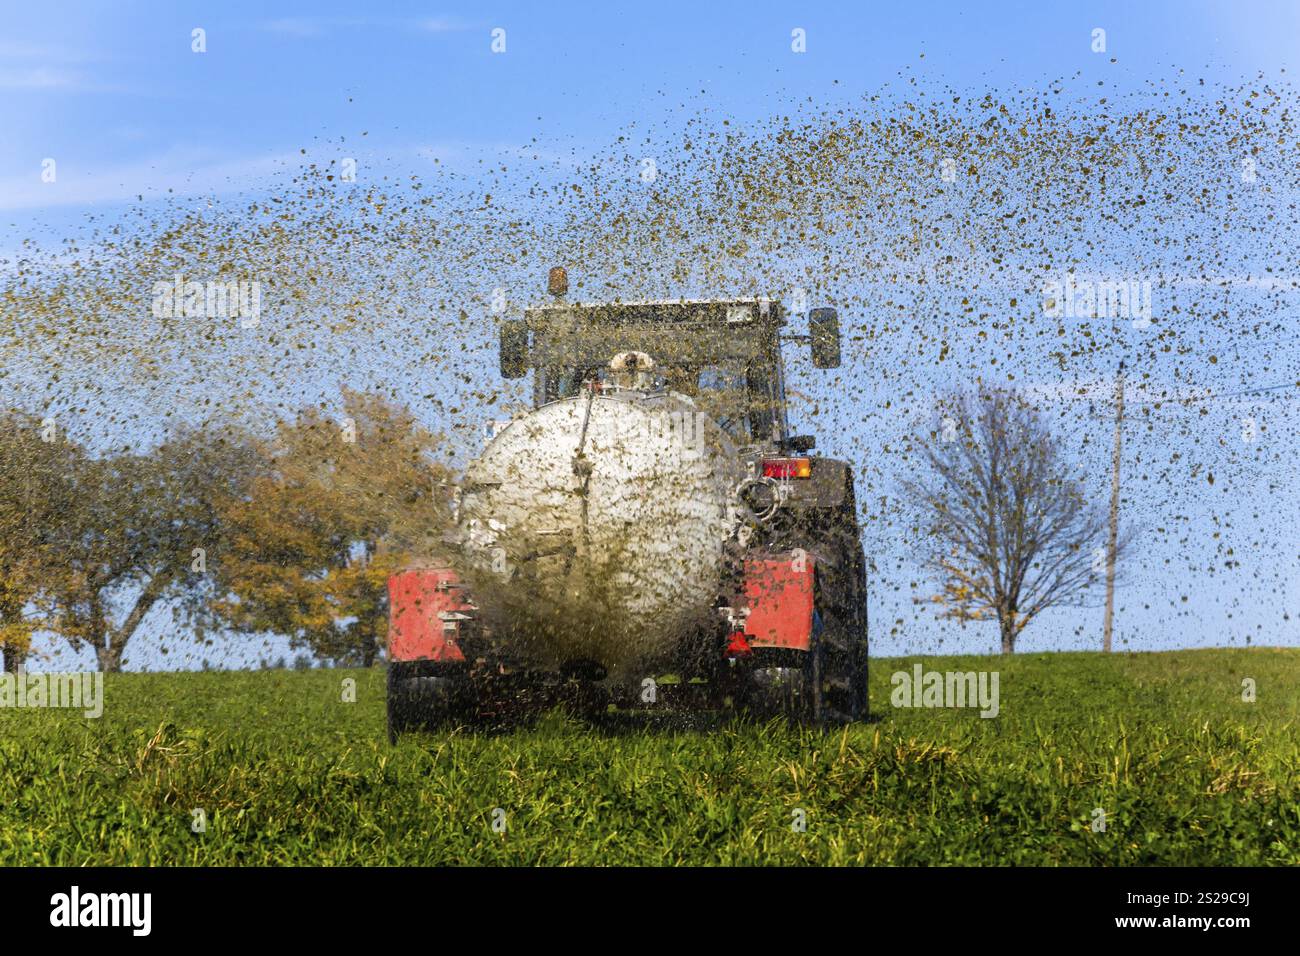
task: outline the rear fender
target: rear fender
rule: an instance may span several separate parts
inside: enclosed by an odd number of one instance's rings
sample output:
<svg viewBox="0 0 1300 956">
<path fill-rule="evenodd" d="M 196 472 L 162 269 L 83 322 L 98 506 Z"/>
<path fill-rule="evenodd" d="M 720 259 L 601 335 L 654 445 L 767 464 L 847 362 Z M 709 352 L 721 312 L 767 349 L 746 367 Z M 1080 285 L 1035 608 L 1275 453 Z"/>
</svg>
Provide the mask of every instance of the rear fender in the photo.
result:
<svg viewBox="0 0 1300 956">
<path fill-rule="evenodd" d="M 388 579 L 390 617 L 388 637 L 390 661 L 414 661 L 423 660 L 457 662 L 465 660 L 458 641 L 462 622 L 476 609 L 468 601 L 458 576 L 452 569 L 443 567 L 402 570 Z"/>
<path fill-rule="evenodd" d="M 744 558 L 744 588 L 748 609 L 744 630 L 748 643 L 755 648 L 780 648 L 806 651 L 810 648 L 813 626 L 815 557 L 812 553 L 797 550 L 789 553 L 756 555 Z"/>
</svg>

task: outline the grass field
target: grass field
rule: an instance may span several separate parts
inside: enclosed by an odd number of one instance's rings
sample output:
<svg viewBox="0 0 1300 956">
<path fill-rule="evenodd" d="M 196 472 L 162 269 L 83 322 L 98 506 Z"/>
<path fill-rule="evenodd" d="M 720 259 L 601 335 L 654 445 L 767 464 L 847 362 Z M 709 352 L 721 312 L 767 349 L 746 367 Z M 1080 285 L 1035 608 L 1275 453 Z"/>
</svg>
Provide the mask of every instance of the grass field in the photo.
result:
<svg viewBox="0 0 1300 956">
<path fill-rule="evenodd" d="M 870 684 L 875 722 L 824 733 L 734 722 L 708 731 L 594 730 L 556 713 L 525 731 L 489 738 L 460 733 L 411 737 L 392 749 L 384 736 L 384 670 L 113 675 L 106 684 L 104 717 L 89 721 L 74 711 L 0 710 L 0 864 L 1029 864 L 1146 865 L 1300 864 L 1300 650 L 1252 649 L 1104 656 L 1076 654 L 874 660 Z M 1000 716 L 982 720 L 975 710 L 892 708 L 890 676 L 920 660 L 931 670 L 999 670 Z M 1242 702 L 1242 678 L 1256 681 L 1258 701 Z M 356 703 L 343 703 L 343 679 L 356 679 Z M 1105 810 L 1106 831 L 1093 832 L 1094 808 Z M 196 810 L 203 809 L 206 832 L 191 832 Z"/>
</svg>

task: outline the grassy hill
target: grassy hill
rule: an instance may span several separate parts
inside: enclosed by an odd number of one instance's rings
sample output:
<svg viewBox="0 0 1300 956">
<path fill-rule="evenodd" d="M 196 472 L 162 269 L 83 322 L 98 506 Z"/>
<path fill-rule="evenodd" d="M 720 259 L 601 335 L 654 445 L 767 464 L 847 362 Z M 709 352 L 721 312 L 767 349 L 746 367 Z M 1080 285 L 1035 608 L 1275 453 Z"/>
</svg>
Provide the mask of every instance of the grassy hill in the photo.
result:
<svg viewBox="0 0 1300 956">
<path fill-rule="evenodd" d="M 492 738 L 455 733 L 407 738 L 391 749 L 384 736 L 384 670 L 112 675 L 106 683 L 104 717 L 94 721 L 64 710 L 0 710 L 0 864 L 762 864 L 766 863 L 1179 865 L 1300 864 L 1300 650 L 1252 649 L 1142 654 L 883 659 L 872 661 L 872 723 L 825 733 L 737 722 L 698 732 L 640 728 L 595 730 L 554 713 L 530 729 Z M 919 661 L 929 670 L 999 670 L 1000 714 L 983 720 L 974 709 L 894 709 L 889 678 Z M 1242 678 L 1256 681 L 1257 702 L 1242 701 Z M 356 680 L 356 703 L 343 702 L 345 678 Z M 1092 830 L 1095 808 L 1105 810 L 1106 831 Z M 191 832 L 200 808 L 207 830 Z"/>
</svg>

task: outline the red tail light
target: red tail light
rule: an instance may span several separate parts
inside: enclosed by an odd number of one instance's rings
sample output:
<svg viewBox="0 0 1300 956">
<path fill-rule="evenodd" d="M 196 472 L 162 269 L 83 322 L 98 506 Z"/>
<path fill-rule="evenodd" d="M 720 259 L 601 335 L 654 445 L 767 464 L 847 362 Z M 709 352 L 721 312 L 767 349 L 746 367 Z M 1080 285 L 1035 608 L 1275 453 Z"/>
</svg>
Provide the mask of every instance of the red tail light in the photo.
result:
<svg viewBox="0 0 1300 956">
<path fill-rule="evenodd" d="M 746 656 L 752 653 L 752 648 L 746 638 L 746 633 L 742 630 L 737 630 L 731 633 L 725 656 L 732 657 L 741 657 Z"/>
<path fill-rule="evenodd" d="M 777 479 L 809 478 L 811 474 L 811 460 L 807 458 L 778 458 L 774 459 L 765 459 L 762 464 L 762 471 L 763 477 Z"/>
</svg>

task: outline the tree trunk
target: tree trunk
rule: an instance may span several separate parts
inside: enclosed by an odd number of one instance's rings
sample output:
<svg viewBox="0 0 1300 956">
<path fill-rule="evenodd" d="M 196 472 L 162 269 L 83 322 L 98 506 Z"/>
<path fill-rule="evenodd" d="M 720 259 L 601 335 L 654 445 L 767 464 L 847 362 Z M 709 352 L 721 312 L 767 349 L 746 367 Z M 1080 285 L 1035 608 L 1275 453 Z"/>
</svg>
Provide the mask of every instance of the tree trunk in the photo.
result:
<svg viewBox="0 0 1300 956">
<path fill-rule="evenodd" d="M 1008 655 L 1013 653 L 1016 636 L 1017 636 L 1012 618 L 1002 618 L 1000 621 L 1001 637 L 1001 652 Z"/>
<path fill-rule="evenodd" d="M 30 649 L 29 636 L 20 645 L 15 638 L 13 643 L 0 644 L 0 651 L 3 655 L 3 673 L 17 673 L 25 664 Z M 23 621 L 23 608 L 17 599 L 7 599 L 0 611 L 0 624 L 8 626 L 21 625 Z"/>
<path fill-rule="evenodd" d="M 372 639 L 365 642 L 362 650 L 363 656 L 363 666 L 369 668 L 373 666 L 376 660 L 378 653 L 378 646 L 376 640 Z"/>
<path fill-rule="evenodd" d="M 130 612 L 120 627 L 112 629 L 102 610 L 97 596 L 94 602 L 94 632 L 98 639 L 94 641 L 100 670 L 106 673 L 120 671 L 122 658 L 127 643 L 171 581 L 171 576 L 161 572 L 155 574 L 142 590 Z"/>
<path fill-rule="evenodd" d="M 121 671 L 121 660 L 123 647 L 119 646 L 96 646 L 96 652 L 100 670 L 106 673 L 115 673 Z"/>
<path fill-rule="evenodd" d="M 25 664 L 28 653 L 27 648 L 20 648 L 10 645 L 6 645 L 3 649 L 3 669 L 5 673 L 17 673 Z"/>
</svg>

